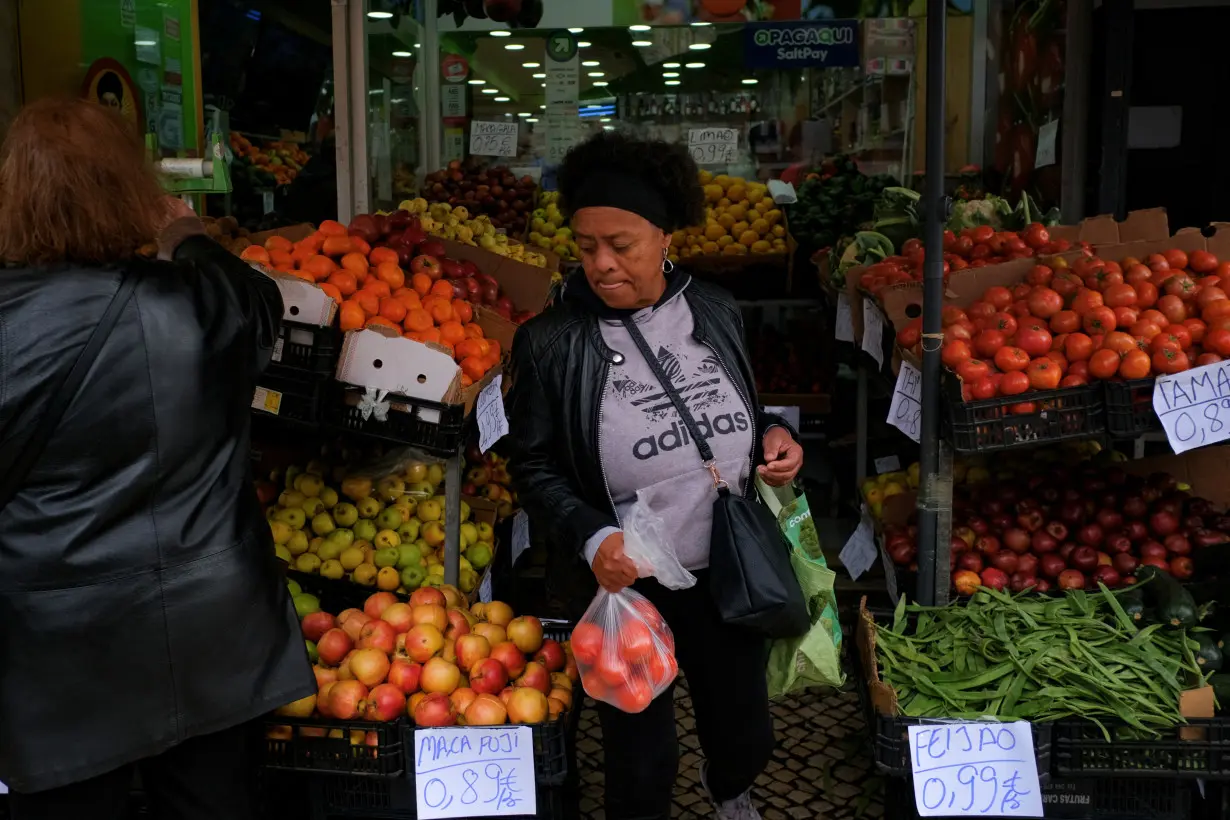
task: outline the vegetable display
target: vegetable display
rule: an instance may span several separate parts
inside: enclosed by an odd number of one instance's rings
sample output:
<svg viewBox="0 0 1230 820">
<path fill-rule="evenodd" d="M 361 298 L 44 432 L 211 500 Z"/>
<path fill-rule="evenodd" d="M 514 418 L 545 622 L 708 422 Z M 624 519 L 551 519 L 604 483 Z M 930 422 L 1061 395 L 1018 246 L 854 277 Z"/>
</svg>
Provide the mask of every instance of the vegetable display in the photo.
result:
<svg viewBox="0 0 1230 820">
<path fill-rule="evenodd" d="M 811 175 L 796 189 L 797 203 L 789 207 L 789 216 L 792 233 L 808 251 L 836 246 L 841 238 L 865 227 L 874 219 L 876 205 L 882 190 L 897 183 L 892 177 L 885 175 L 869 177 L 861 173 L 853 159 L 846 156 L 840 156 L 824 161 L 815 176 Z"/>
<path fill-rule="evenodd" d="M 1169 629 L 1158 623 L 1141 627 L 1122 607 L 1119 594 L 1101 586 L 1094 594 L 1075 589 L 1059 599 L 1029 598 L 988 589 L 978 590 L 967 606 L 927 607 L 900 602 L 890 627 L 877 626 L 875 644 L 881 678 L 895 689 L 902 714 L 915 717 L 1047 721 L 1078 717 L 1103 725 L 1103 721 L 1121 721 L 1146 734 L 1184 722 L 1178 708 L 1180 693 L 1204 682 L 1194 651 L 1200 645 L 1182 629 Z"/>
</svg>

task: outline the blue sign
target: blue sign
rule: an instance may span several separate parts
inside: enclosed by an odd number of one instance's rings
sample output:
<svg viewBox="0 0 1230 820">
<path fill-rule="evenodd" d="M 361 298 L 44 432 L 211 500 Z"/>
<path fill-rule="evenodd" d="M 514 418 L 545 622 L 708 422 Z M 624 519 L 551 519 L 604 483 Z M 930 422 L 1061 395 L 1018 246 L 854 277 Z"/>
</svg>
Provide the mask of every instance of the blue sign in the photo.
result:
<svg viewBox="0 0 1230 820">
<path fill-rule="evenodd" d="M 859 28 L 857 20 L 810 21 L 749 24 L 744 25 L 744 67 L 752 69 L 852 67 L 859 66 L 858 40 Z"/>
</svg>

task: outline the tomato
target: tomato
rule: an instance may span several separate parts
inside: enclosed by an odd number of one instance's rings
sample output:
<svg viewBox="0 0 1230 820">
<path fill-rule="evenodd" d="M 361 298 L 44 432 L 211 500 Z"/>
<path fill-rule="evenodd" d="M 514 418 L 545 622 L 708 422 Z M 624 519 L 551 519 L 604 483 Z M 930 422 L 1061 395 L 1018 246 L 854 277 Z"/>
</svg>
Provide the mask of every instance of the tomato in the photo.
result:
<svg viewBox="0 0 1230 820">
<path fill-rule="evenodd" d="M 991 256 L 991 250 L 986 244 L 975 244 L 968 255 L 971 260 L 981 261 L 986 259 Z"/>
<path fill-rule="evenodd" d="M 1126 354 L 1128 351 L 1139 348 L 1134 337 L 1126 333 L 1116 331 L 1108 334 L 1103 341 L 1102 348 L 1112 350 L 1121 355 Z"/>
<path fill-rule="evenodd" d="M 1215 272 L 1219 277 L 1223 278 L 1230 277 L 1230 261 L 1225 262 L 1219 262 L 1218 266 Z"/>
<path fill-rule="evenodd" d="M 1170 323 L 1169 321 L 1161 311 L 1156 309 L 1149 309 L 1142 312 L 1140 316 L 1140 320 L 1150 322 L 1158 326 L 1159 329 Z"/>
<path fill-rule="evenodd" d="M 1072 361 L 1068 371 L 1068 376 L 1075 376 L 1088 381 L 1090 374 L 1089 372 L 1088 361 Z"/>
<path fill-rule="evenodd" d="M 1046 228 L 1039 223 L 1030 223 L 1023 231 L 1021 237 L 1024 243 L 1031 248 L 1036 249 L 1040 248 L 1050 242 L 1050 235 Z"/>
<path fill-rule="evenodd" d="M 1151 307 L 1156 304 L 1159 294 L 1158 288 L 1149 281 L 1145 281 L 1134 285 L 1137 295 L 1136 306 L 1142 309 L 1146 309 Z"/>
<path fill-rule="evenodd" d="M 1155 272 L 1159 270 L 1169 270 L 1170 266 L 1168 261 L 1164 255 L 1157 253 L 1149 255 L 1144 262 Z"/>
<path fill-rule="evenodd" d="M 1168 294 L 1160 298 L 1157 303 L 1158 309 L 1166 319 L 1168 324 L 1175 324 L 1183 322 L 1188 316 L 1187 308 L 1183 301 L 1178 296 Z"/>
<path fill-rule="evenodd" d="M 1197 357 L 1194 363 L 1194 366 L 1199 367 L 1217 363 L 1223 361 L 1223 357 L 1215 353 L 1210 353 L 1206 352 Z"/>
<path fill-rule="evenodd" d="M 896 341 L 898 345 L 904 348 L 911 348 L 918 344 L 921 338 L 922 324 L 921 318 L 917 318 L 912 320 L 896 334 Z"/>
<path fill-rule="evenodd" d="M 1055 274 L 1050 286 L 1066 300 L 1078 293 L 1082 285 L 1080 278 L 1066 271 Z"/>
<path fill-rule="evenodd" d="M 964 257 L 968 257 L 972 250 L 974 244 L 972 239 L 966 235 L 962 235 L 955 240 L 953 247 L 953 252 Z"/>
<path fill-rule="evenodd" d="M 1064 352 L 1069 362 L 1075 362 L 1087 360 L 1092 354 L 1094 349 L 1091 338 L 1085 333 L 1076 332 L 1068 334 L 1065 340 Z"/>
<path fill-rule="evenodd" d="M 1001 395 L 1017 395 L 1025 392 L 1030 389 L 1030 379 L 1023 369 L 1004 373 L 999 386 L 999 391 Z"/>
<path fill-rule="evenodd" d="M 1037 402 L 1022 402 L 1008 406 L 1008 412 L 1015 415 L 1032 415 L 1037 413 Z"/>
<path fill-rule="evenodd" d="M 1053 333 L 1070 333 L 1079 330 L 1081 325 L 1080 316 L 1071 310 L 1062 310 L 1051 317 L 1049 324 L 1050 328 Z"/>
<path fill-rule="evenodd" d="M 975 326 L 983 329 L 985 321 L 995 314 L 997 310 L 994 306 L 985 301 L 977 301 L 970 305 L 966 310 L 969 319 L 974 322 Z"/>
<path fill-rule="evenodd" d="M 1137 321 L 1139 317 L 1139 311 L 1134 307 L 1119 307 L 1113 309 L 1116 319 L 1116 327 L 1121 328 L 1125 328 L 1129 327 Z"/>
<path fill-rule="evenodd" d="M 995 232 L 990 226 L 982 225 L 974 228 L 971 233 L 971 238 L 975 244 L 988 242 L 993 237 Z"/>
<path fill-rule="evenodd" d="M 945 229 L 943 233 L 942 240 L 942 246 L 944 251 L 949 252 L 951 251 L 956 240 L 956 236 L 953 231 Z"/>
<path fill-rule="evenodd" d="M 1204 345 L 1205 349 L 1213 352 L 1223 357 L 1230 357 L 1230 329 L 1210 329 L 1204 339 Z"/>
<path fill-rule="evenodd" d="M 951 339 L 956 339 L 964 341 L 971 341 L 976 334 L 976 329 L 972 328 L 970 324 L 965 322 L 945 326 L 944 331 L 945 335 Z"/>
<path fill-rule="evenodd" d="M 1101 333 L 1103 334 L 1113 332 L 1117 325 L 1117 318 L 1113 310 L 1107 307 L 1097 307 L 1085 313 L 1083 319 L 1083 329 L 1089 334 Z"/>
<path fill-rule="evenodd" d="M 1040 286 L 1048 286 L 1054 277 L 1054 272 L 1052 268 L 1046 265 L 1039 264 L 1034 266 L 1027 275 L 1026 281 L 1031 285 Z"/>
<path fill-rule="evenodd" d="M 1095 290 L 1084 288 L 1077 292 L 1070 306 L 1072 310 L 1083 316 L 1087 314 L 1091 311 L 1104 305 L 1103 297 L 1101 293 Z"/>
<path fill-rule="evenodd" d="M 1202 344 L 1207 330 L 1207 327 L 1203 321 L 1195 318 L 1184 320 L 1183 325 L 1188 331 L 1191 337 L 1191 341 L 1193 345 L 1197 345 Z"/>
<path fill-rule="evenodd" d="M 1195 296 L 1197 287 L 1195 282 L 1186 274 L 1174 275 L 1166 281 L 1164 289 L 1167 294 L 1174 295 L 1184 299 L 1189 299 Z"/>
<path fill-rule="evenodd" d="M 1230 316 L 1230 300 L 1215 300 L 1204 306 L 1201 312 L 1201 317 L 1207 322 L 1211 322 L 1215 320 L 1226 316 Z"/>
<path fill-rule="evenodd" d="M 1149 341 L 1149 350 L 1154 353 L 1167 347 L 1173 348 L 1175 350 L 1182 350 L 1179 338 L 1164 330 Z"/>
<path fill-rule="evenodd" d="M 945 305 L 942 309 L 941 320 L 943 325 L 948 325 L 970 320 L 965 311 L 960 308 L 950 305 Z"/>
<path fill-rule="evenodd" d="M 1008 311 L 1020 319 L 1031 319 L 1035 318 L 1031 312 L 1028 303 L 1023 299 L 1013 303 Z"/>
<path fill-rule="evenodd" d="M 993 398 L 997 392 L 996 383 L 989 377 L 985 377 L 972 384 L 970 392 L 972 397 L 976 400 L 983 400 Z"/>
<path fill-rule="evenodd" d="M 1042 356 L 1052 348 L 1052 335 L 1044 325 L 1035 321 L 1023 323 L 1018 329 L 1015 335 L 1015 345 L 1024 351 L 1032 358 Z"/>
<path fill-rule="evenodd" d="M 1137 348 L 1134 348 L 1124 354 L 1119 366 L 1119 375 L 1126 379 L 1137 379 L 1144 378 L 1150 374 L 1151 360 L 1149 354 Z"/>
<path fill-rule="evenodd" d="M 1196 303 L 1202 311 L 1209 304 L 1213 302 L 1227 299 L 1227 293 L 1218 285 L 1213 285 L 1202 288 L 1196 295 Z"/>
<path fill-rule="evenodd" d="M 1049 319 L 1063 310 L 1063 298 L 1051 288 L 1043 286 L 1037 286 L 1031 290 L 1026 300 L 1031 314 L 1042 319 Z"/>
<path fill-rule="evenodd" d="M 1032 291 L 1034 286 L 1027 283 L 1020 283 L 1012 289 L 1013 300 L 1025 300 Z"/>
<path fill-rule="evenodd" d="M 1023 350 L 1018 347 L 1010 346 L 1003 346 L 995 355 L 994 360 L 997 367 L 1006 373 L 1014 371 L 1023 371 L 1029 364 L 1030 356 Z"/>
<path fill-rule="evenodd" d="M 986 378 L 990 373 L 990 367 L 984 360 L 971 358 L 959 364 L 956 369 L 958 375 L 963 382 L 972 384 Z"/>
<path fill-rule="evenodd" d="M 988 322 L 987 327 L 1002 331 L 1006 336 L 1010 336 L 1017 332 L 1018 324 L 1016 317 L 1009 313 L 1001 311 L 994 315 Z"/>
<path fill-rule="evenodd" d="M 1192 335 L 1185 324 L 1176 324 L 1163 328 L 1162 335 L 1168 335 L 1173 337 L 1178 343 L 1181 349 L 1185 351 L 1191 347 L 1192 343 Z"/>
<path fill-rule="evenodd" d="M 1101 349 L 1093 353 L 1089 360 L 1089 375 L 1097 379 L 1110 379 L 1117 373 L 1120 363 L 1120 356 L 1115 350 Z"/>
<path fill-rule="evenodd" d="M 1188 267 L 1193 271 L 1199 273 L 1210 273 L 1216 270 L 1218 266 L 1218 261 L 1217 257 L 1207 251 L 1201 250 L 1194 250 L 1188 256 Z"/>
<path fill-rule="evenodd" d="M 959 366 L 962 362 L 969 360 L 972 356 L 970 344 L 966 341 L 959 339 L 950 339 L 944 343 L 942 351 L 942 361 L 944 365 L 954 369 Z"/>
<path fill-rule="evenodd" d="M 1073 387 L 1086 385 L 1088 382 L 1084 376 L 1077 375 L 1069 373 L 1070 374 L 1064 376 L 1060 383 L 1060 387 L 1063 388 Z"/>
<path fill-rule="evenodd" d="M 1121 283 L 1109 285 L 1103 292 L 1103 299 L 1106 306 L 1114 308 L 1119 307 L 1131 307 L 1137 304 L 1138 295 L 1135 288 L 1129 284 Z"/>
<path fill-rule="evenodd" d="M 1125 282 L 1134 285 L 1150 281 L 1153 273 L 1149 268 L 1139 263 L 1129 265 L 1125 265 Z"/>
<path fill-rule="evenodd" d="M 1028 377 L 1031 388 L 1039 390 L 1056 389 L 1063 374 L 1057 362 L 1045 357 L 1033 359 L 1028 365 L 1025 372 Z"/>
<path fill-rule="evenodd" d="M 1006 336 L 1001 330 L 990 329 L 979 332 L 973 339 L 973 350 L 976 355 L 986 358 L 993 358 L 998 351 L 1006 342 Z"/>
<path fill-rule="evenodd" d="M 1013 296 L 1011 292 L 1008 288 L 999 286 L 988 287 L 983 296 L 983 301 L 987 302 L 995 306 L 996 310 L 1003 311 L 1010 305 L 1013 300 Z"/>
<path fill-rule="evenodd" d="M 1150 321 L 1144 319 L 1140 319 L 1131 326 L 1128 331 L 1133 337 L 1142 338 L 1147 341 L 1151 339 L 1161 332 L 1161 328 L 1156 324 Z"/>
<path fill-rule="evenodd" d="M 1124 278 L 1121 271 L 1115 270 L 1103 269 L 1094 276 L 1097 288 L 1101 291 L 1105 292 L 1108 288 L 1124 284 Z M 1107 263 L 1108 265 L 1114 263 Z"/>
<path fill-rule="evenodd" d="M 1161 374 L 1172 374 L 1184 371 L 1190 368 L 1190 364 L 1187 354 L 1175 346 L 1166 345 L 1153 353 L 1152 362 L 1154 371 Z"/>
<path fill-rule="evenodd" d="M 1066 372 L 1068 368 L 1068 361 L 1062 349 L 1052 349 L 1045 354 L 1045 357 L 1050 359 L 1058 364 L 1062 373 Z"/>
<path fill-rule="evenodd" d="M 1188 257 L 1186 253 L 1179 249 L 1171 249 L 1163 252 L 1163 255 L 1171 268 L 1177 270 L 1181 270 L 1187 268 L 1188 264 Z"/>
</svg>

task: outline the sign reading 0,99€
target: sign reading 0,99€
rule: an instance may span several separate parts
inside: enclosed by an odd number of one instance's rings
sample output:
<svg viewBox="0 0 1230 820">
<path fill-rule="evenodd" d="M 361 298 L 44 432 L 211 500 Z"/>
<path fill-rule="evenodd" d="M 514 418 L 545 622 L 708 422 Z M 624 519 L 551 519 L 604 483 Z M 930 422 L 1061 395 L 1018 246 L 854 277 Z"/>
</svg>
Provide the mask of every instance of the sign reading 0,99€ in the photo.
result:
<svg viewBox="0 0 1230 820">
<path fill-rule="evenodd" d="M 744 25 L 744 67 L 750 69 L 804 67 L 828 68 L 839 67 L 853 67 L 859 65 L 858 46 L 859 28 L 856 20 L 834 20 L 819 22 L 791 22 L 748 24 Z"/>
</svg>

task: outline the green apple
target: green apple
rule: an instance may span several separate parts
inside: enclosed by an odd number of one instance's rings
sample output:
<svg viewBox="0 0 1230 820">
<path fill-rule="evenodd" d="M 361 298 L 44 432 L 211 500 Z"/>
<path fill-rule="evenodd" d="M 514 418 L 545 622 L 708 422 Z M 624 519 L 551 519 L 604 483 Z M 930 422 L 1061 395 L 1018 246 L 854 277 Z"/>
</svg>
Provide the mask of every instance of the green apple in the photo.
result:
<svg viewBox="0 0 1230 820">
<path fill-rule="evenodd" d="M 323 577 L 337 580 L 342 578 L 345 574 L 344 568 L 338 559 L 330 559 L 324 561 L 318 573 Z"/>
<path fill-rule="evenodd" d="M 326 542 L 335 542 L 341 545 L 343 550 L 351 545 L 355 541 L 355 536 L 353 530 L 345 528 L 340 528 L 330 532 L 326 538 Z"/>
<path fill-rule="evenodd" d="M 383 530 L 388 530 L 397 531 L 401 526 L 404 520 L 402 515 L 396 508 L 390 507 L 380 512 L 375 520 L 378 527 Z"/>
<path fill-rule="evenodd" d="M 409 590 L 417 589 L 423 582 L 426 576 L 425 572 L 421 566 L 410 566 L 401 570 L 400 576 L 402 584 Z"/>
<path fill-rule="evenodd" d="M 318 476 L 311 473 L 306 473 L 296 479 L 295 485 L 295 489 L 301 492 L 308 497 L 318 497 L 324 488 L 323 480 Z"/>
<path fill-rule="evenodd" d="M 312 640 L 305 640 L 305 644 L 308 657 L 310 663 L 314 664 L 318 662 L 319 657 L 316 645 Z"/>
<path fill-rule="evenodd" d="M 412 518 L 403 522 L 401 526 L 397 528 L 397 533 L 403 542 L 413 542 L 418 540 L 420 531 L 420 522 L 416 519 Z"/>
<path fill-rule="evenodd" d="M 465 522 L 469 521 L 471 514 L 471 509 L 468 503 L 463 500 L 460 503 L 460 521 Z"/>
<path fill-rule="evenodd" d="M 294 558 L 294 565 L 297 570 L 306 573 L 315 573 L 319 568 L 322 562 L 318 555 L 308 552 Z"/>
<path fill-rule="evenodd" d="M 302 593 L 301 585 L 296 581 L 291 579 L 287 579 L 286 584 L 288 591 L 292 597 Z"/>
<path fill-rule="evenodd" d="M 400 498 L 406 491 L 405 483 L 400 479 L 396 477 L 387 477 L 378 481 L 376 485 L 376 492 L 385 502 L 393 502 Z"/>
<path fill-rule="evenodd" d="M 478 536 L 477 540 L 485 542 L 492 543 L 494 539 L 493 536 L 493 530 L 490 524 L 483 522 L 477 522 L 476 526 L 477 528 Z"/>
<path fill-rule="evenodd" d="M 321 513 L 313 518 L 311 524 L 313 532 L 319 536 L 323 536 L 327 535 L 337 528 L 334 521 L 328 513 Z"/>
<path fill-rule="evenodd" d="M 332 512 L 333 518 L 338 525 L 344 527 L 353 527 L 359 518 L 359 512 L 356 506 L 348 502 L 343 502 L 335 505 Z"/>
<path fill-rule="evenodd" d="M 377 527 L 373 521 L 366 519 L 361 519 L 353 524 L 353 531 L 356 539 L 372 542 L 379 531 Z"/>
<path fill-rule="evenodd" d="M 426 482 L 418 482 L 410 484 L 407 488 L 405 492 L 420 502 L 432 497 L 435 491 L 434 485 Z"/>
<path fill-rule="evenodd" d="M 467 522 L 460 525 L 460 544 L 463 549 L 477 542 L 478 540 L 477 529 L 473 523 Z"/>
<path fill-rule="evenodd" d="M 397 566 L 400 570 L 412 566 L 419 567 L 422 563 L 422 557 L 421 552 L 417 546 L 409 542 L 404 542 L 398 547 L 399 555 Z"/>
<path fill-rule="evenodd" d="M 300 508 L 285 508 L 277 511 L 274 519 L 288 524 L 293 529 L 297 530 L 303 528 L 306 522 L 307 518 L 304 510 Z"/>
<path fill-rule="evenodd" d="M 339 499 L 337 491 L 326 486 L 321 492 L 319 497 L 326 509 L 330 509 L 336 506 Z"/>
<path fill-rule="evenodd" d="M 301 507 L 306 498 L 304 494 L 294 490 L 286 490 L 279 495 L 279 505 L 284 508 L 296 508 Z"/>
<path fill-rule="evenodd" d="M 395 530 L 385 529 L 378 532 L 372 542 L 377 549 L 382 549 L 399 546 L 402 541 Z"/>
<path fill-rule="evenodd" d="M 325 562 L 338 559 L 345 548 L 340 542 L 325 540 L 319 547 L 316 554 L 322 562 Z"/>
<path fill-rule="evenodd" d="M 364 519 L 374 519 L 380 512 L 383 508 L 383 504 L 379 500 L 371 496 L 358 500 L 357 505 L 359 516 Z"/>
<path fill-rule="evenodd" d="M 299 555 L 308 552 L 309 542 L 306 533 L 301 530 L 297 530 L 291 537 L 285 546 L 291 555 Z"/>
<path fill-rule="evenodd" d="M 306 593 L 302 593 L 292 598 L 297 616 L 301 620 L 309 615 L 320 611 L 320 604 L 319 600 L 316 596 Z"/>
<path fill-rule="evenodd" d="M 484 569 L 490 562 L 492 557 L 492 549 L 490 545 L 484 542 L 478 542 L 468 548 L 464 553 L 465 557 L 475 569 L 480 570 Z"/>
<path fill-rule="evenodd" d="M 396 566 L 400 558 L 400 550 L 396 547 L 389 547 L 380 549 L 375 552 L 374 561 L 375 565 L 379 568 L 390 567 Z"/>
<path fill-rule="evenodd" d="M 285 545 L 275 545 L 275 556 L 288 564 L 289 564 L 293 561 L 293 557 Z"/>
<path fill-rule="evenodd" d="M 319 497 L 308 497 L 300 507 L 308 517 L 313 517 L 325 511 L 326 507 Z"/>
</svg>

